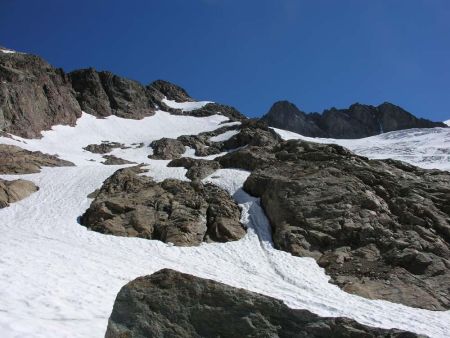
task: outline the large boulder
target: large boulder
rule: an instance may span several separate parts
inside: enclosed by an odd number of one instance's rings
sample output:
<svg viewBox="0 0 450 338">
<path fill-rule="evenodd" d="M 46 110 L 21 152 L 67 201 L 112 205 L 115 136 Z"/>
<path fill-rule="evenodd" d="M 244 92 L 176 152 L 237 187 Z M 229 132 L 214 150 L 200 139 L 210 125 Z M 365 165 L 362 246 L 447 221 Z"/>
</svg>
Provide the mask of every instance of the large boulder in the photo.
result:
<svg viewBox="0 0 450 338">
<path fill-rule="evenodd" d="M 176 139 L 166 138 L 162 138 L 154 141 L 149 146 L 153 148 L 153 154 L 148 156 L 149 158 L 153 159 L 166 160 L 178 158 L 184 154 L 186 150 L 184 144 L 180 141 Z"/>
<path fill-rule="evenodd" d="M 92 230 L 107 234 L 155 239 L 181 246 L 187 246 L 198 245 L 203 242 L 225 242 L 241 239 L 245 234 L 245 230 L 240 222 L 240 211 L 237 205 L 231 198 L 227 192 L 220 188 L 211 184 L 203 184 L 198 181 L 192 183 L 173 179 L 168 179 L 158 183 L 154 181 L 149 177 L 138 175 L 142 172 L 138 166 L 119 170 L 106 180 L 99 191 L 94 194 L 95 198 L 88 209 L 80 219 L 80 223 Z"/>
<path fill-rule="evenodd" d="M 29 151 L 14 145 L 10 145 L 0 144 L 0 174 L 23 174 L 38 173 L 42 167 L 74 166 L 74 164 L 68 161 L 61 159 L 54 155 L 45 154 L 38 151 Z"/>
<path fill-rule="evenodd" d="M 27 197 L 39 189 L 33 182 L 26 180 L 20 179 L 11 181 L 7 180 L 0 179 L 0 208 L 8 207 L 10 203 L 13 203 L 21 200 Z"/>
<path fill-rule="evenodd" d="M 167 269 L 156 272 L 152 275 L 138 278 L 124 286 L 118 294 L 107 327 L 105 338 L 140 337 L 305 337 L 393 337 L 411 338 L 419 335 L 394 329 L 388 330 L 365 326 L 349 319 L 340 317 L 336 318 L 320 317 L 308 311 L 288 308 L 282 301 L 210 280 L 189 275 Z"/>
<path fill-rule="evenodd" d="M 261 198 L 261 203 L 273 228 L 273 239 L 276 247 L 299 256 L 309 256 L 315 258 L 331 277 L 332 281 L 347 290 L 369 298 L 379 298 L 412 306 L 435 310 L 450 309 L 450 296 L 448 286 L 450 282 L 450 173 L 434 170 L 424 170 L 401 162 L 390 160 L 371 160 L 358 156 L 339 146 L 312 143 L 292 140 L 265 147 L 247 147 L 226 155 L 218 160 L 222 166 L 254 170 L 244 184 L 244 191 Z"/>
</svg>

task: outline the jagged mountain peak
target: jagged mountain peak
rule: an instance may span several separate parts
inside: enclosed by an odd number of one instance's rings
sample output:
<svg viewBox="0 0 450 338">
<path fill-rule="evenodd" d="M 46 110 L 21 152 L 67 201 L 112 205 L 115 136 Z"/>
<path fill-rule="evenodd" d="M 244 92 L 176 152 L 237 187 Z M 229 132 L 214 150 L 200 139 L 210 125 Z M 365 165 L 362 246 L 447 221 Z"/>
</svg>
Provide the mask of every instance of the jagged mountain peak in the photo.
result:
<svg viewBox="0 0 450 338">
<path fill-rule="evenodd" d="M 296 107 L 294 104 L 287 101 L 279 101 L 274 103 L 268 112 L 262 119 L 266 121 L 270 126 L 299 133 L 305 136 L 318 137 L 341 138 L 358 138 L 376 135 L 385 132 L 404 129 L 417 128 L 447 127 L 443 122 L 434 122 L 424 119 L 416 117 L 399 106 L 389 102 L 384 102 L 377 106 L 362 104 L 357 102 L 344 109 L 339 109 L 335 107 L 324 110 L 322 114 L 314 113 L 305 113 Z"/>
</svg>

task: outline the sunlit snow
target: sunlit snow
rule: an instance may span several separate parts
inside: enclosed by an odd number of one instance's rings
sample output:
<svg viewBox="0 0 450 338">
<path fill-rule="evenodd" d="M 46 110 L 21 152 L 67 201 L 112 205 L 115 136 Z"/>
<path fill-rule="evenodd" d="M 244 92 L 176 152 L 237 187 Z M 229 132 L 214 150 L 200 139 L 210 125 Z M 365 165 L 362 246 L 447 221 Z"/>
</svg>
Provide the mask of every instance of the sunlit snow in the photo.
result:
<svg viewBox="0 0 450 338">
<path fill-rule="evenodd" d="M 346 293 L 328 282 L 328 277 L 313 259 L 296 257 L 273 248 L 270 227 L 257 199 L 250 196 L 241 189 L 249 173 L 241 170 L 221 169 L 206 179 L 228 190 L 242 207 L 242 222 L 248 226 L 248 234 L 241 240 L 224 244 L 204 244 L 198 247 L 174 247 L 158 241 L 110 236 L 90 231 L 77 223 L 77 219 L 88 207 L 91 201 L 86 195 L 100 187 L 103 181 L 121 166 L 106 166 L 100 163 L 101 157 L 83 150 L 86 145 L 103 141 L 116 141 L 132 147 L 128 149 L 115 149 L 112 153 L 125 159 L 146 164 L 150 175 L 159 180 L 170 177 L 184 179 L 184 168 L 166 168 L 167 161 L 150 160 L 146 157 L 153 151 L 148 146 L 151 141 L 164 137 L 176 137 L 183 134 L 195 134 L 221 127 L 226 118 L 218 115 L 200 118 L 185 116 L 175 116 L 162 112 L 158 112 L 153 116 L 138 121 L 111 117 L 99 119 L 84 113 L 75 127 L 58 126 L 44 133 L 42 138 L 34 140 L 0 138 L 0 143 L 15 144 L 24 148 L 58 155 L 75 163 L 76 167 L 44 168 L 41 173 L 28 175 L 0 175 L 7 179 L 22 177 L 35 182 L 41 189 L 29 197 L 0 211 L 0 337 L 103 337 L 116 294 L 123 285 L 138 276 L 150 274 L 162 268 L 170 268 L 272 296 L 282 300 L 290 307 L 306 309 L 323 316 L 346 316 L 368 325 L 386 328 L 394 327 L 438 337 L 446 337 L 450 331 L 450 312 L 436 312 L 413 308 L 380 300 L 370 300 Z M 421 149 L 436 149 L 438 137 L 442 148 L 449 149 L 448 134 L 442 128 L 430 131 L 415 130 L 415 137 L 404 137 L 403 144 L 407 150 L 410 141 L 419 138 Z M 364 139 L 368 150 L 380 145 L 379 139 L 370 149 L 368 139 Z M 433 163 L 431 158 L 428 162 L 415 161 L 420 165 Z M 395 143 L 398 149 L 402 145 L 396 136 Z M 143 147 L 138 148 L 136 143 L 144 142 Z M 217 136 L 223 139 L 232 133 Z M 193 154 L 189 148 L 185 155 Z"/>
<path fill-rule="evenodd" d="M 207 104 L 212 102 L 210 101 L 197 101 L 179 102 L 165 98 L 161 101 L 166 104 L 168 107 L 176 109 L 180 109 L 187 112 L 204 107 Z"/>
</svg>

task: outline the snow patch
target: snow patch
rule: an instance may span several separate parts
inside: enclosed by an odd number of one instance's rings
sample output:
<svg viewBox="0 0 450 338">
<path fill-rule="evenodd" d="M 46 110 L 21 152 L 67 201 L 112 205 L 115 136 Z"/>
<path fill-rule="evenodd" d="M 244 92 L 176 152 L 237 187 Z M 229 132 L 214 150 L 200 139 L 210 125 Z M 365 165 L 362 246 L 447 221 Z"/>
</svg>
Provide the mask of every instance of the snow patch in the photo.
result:
<svg viewBox="0 0 450 338">
<path fill-rule="evenodd" d="M 0 52 L 7 54 L 17 53 L 15 52 L 17 51 L 7 49 L 0 49 Z"/>
<path fill-rule="evenodd" d="M 207 104 L 213 102 L 209 101 L 202 101 L 182 102 L 177 102 L 173 100 L 169 100 L 165 98 L 161 101 L 166 104 L 168 107 L 176 109 L 180 109 L 186 112 L 202 108 L 203 107 Z"/>
<path fill-rule="evenodd" d="M 450 119 L 443 122 L 443 123 L 447 125 L 448 126 L 450 126 Z"/>
<path fill-rule="evenodd" d="M 210 138 L 210 141 L 215 142 L 221 142 L 229 140 L 230 138 L 239 133 L 239 130 L 230 130 L 216 136 L 214 136 Z"/>
<path fill-rule="evenodd" d="M 316 138 L 308 137 L 281 129 L 273 128 L 284 140 L 294 139 L 298 139 L 312 142 L 330 144 L 337 144 L 347 148 L 359 155 L 374 159 L 385 159 L 390 158 L 403 161 L 427 169 L 438 169 L 450 171 L 450 128 L 436 128 L 410 129 L 395 131 L 360 139 L 344 139 Z"/>
</svg>

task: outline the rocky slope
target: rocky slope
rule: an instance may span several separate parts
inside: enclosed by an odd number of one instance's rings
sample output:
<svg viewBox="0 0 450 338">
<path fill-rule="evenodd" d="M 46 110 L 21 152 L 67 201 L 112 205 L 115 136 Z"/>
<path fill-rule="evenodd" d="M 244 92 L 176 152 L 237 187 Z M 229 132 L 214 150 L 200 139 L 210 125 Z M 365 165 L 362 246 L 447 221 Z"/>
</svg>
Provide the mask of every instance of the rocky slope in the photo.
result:
<svg viewBox="0 0 450 338">
<path fill-rule="evenodd" d="M 93 68 L 77 70 L 67 74 L 61 69 L 53 67 L 40 57 L 24 53 L 12 52 L 6 53 L 0 50 L 0 131 L 28 138 L 41 137 L 41 131 L 47 130 L 56 124 L 73 125 L 81 115 L 81 110 L 98 117 L 104 117 L 114 115 L 125 118 L 140 119 L 153 114 L 158 108 L 179 115 L 206 116 L 221 113 L 234 121 L 246 118 L 232 107 L 211 103 L 201 108 L 186 111 L 170 107 L 165 99 L 172 100 L 177 102 L 194 101 L 184 89 L 168 82 L 159 80 L 145 86 L 135 81 L 127 79 L 105 71 L 97 71 Z"/>
<path fill-rule="evenodd" d="M 412 306 L 436 310 L 450 309 L 449 283 L 450 278 L 450 173 L 434 170 L 425 170 L 393 160 L 371 160 L 358 156 L 339 146 L 320 144 L 294 140 L 282 142 L 272 135 L 267 129 L 252 125 L 242 130 L 241 133 L 257 135 L 266 140 L 265 144 L 245 147 L 217 159 L 222 167 L 240 168 L 252 171 L 243 188 L 252 195 L 259 197 L 273 228 L 273 239 L 276 247 L 296 255 L 313 257 L 333 277 L 333 281 L 347 291 L 371 298 L 380 298 Z"/>
<path fill-rule="evenodd" d="M 137 175 L 143 172 L 138 166 L 119 170 L 106 180 L 99 191 L 94 193 L 95 198 L 90 207 L 80 219 L 80 223 L 95 231 L 121 236 L 136 237 L 159 240 L 181 246 L 198 245 L 203 242 L 224 242 L 241 239 L 246 232 L 240 222 L 240 212 L 238 207 L 227 192 L 211 184 L 203 184 L 198 181 L 192 183 L 171 179 L 156 184 L 150 177 Z"/>
<path fill-rule="evenodd" d="M 297 310 L 289 308 L 282 302 L 276 299 L 229 286 L 210 280 L 200 278 L 167 269 L 156 272 L 152 275 L 138 278 L 124 286 L 120 291 L 116 299 L 105 337 L 109 338 L 130 337 L 404 337 L 417 337 L 416 334 L 398 330 L 385 330 L 365 326 L 346 318 L 334 318 L 320 317 L 306 310 Z"/>
<path fill-rule="evenodd" d="M 300 110 L 293 104 L 287 101 L 280 101 L 273 104 L 268 113 L 262 117 L 270 126 L 295 132 L 305 136 L 335 138 L 347 138 L 349 139 L 366 137 L 386 132 L 405 129 L 416 128 L 448 127 L 443 122 L 434 122 L 421 118 L 417 118 L 400 107 L 386 102 L 377 106 L 365 105 L 356 103 L 345 109 L 339 109 L 333 108 L 325 111 L 321 114 L 315 113 L 308 114 Z"/>
</svg>

